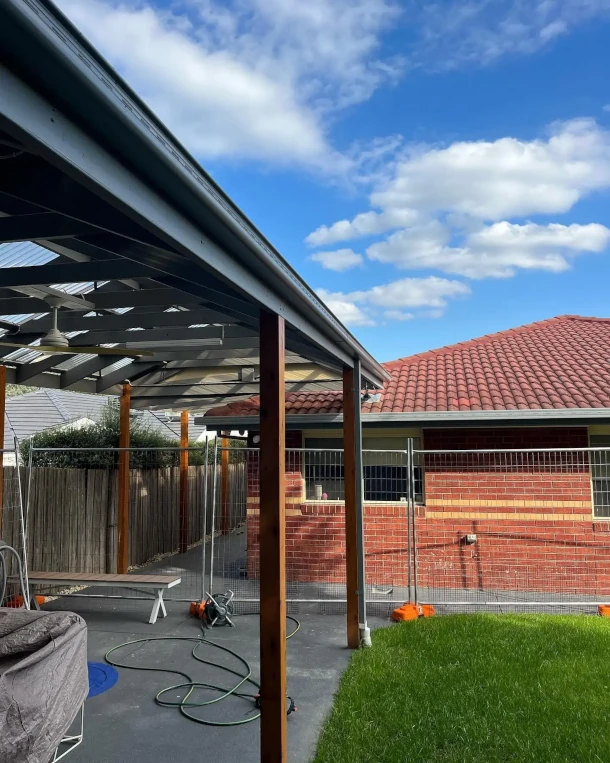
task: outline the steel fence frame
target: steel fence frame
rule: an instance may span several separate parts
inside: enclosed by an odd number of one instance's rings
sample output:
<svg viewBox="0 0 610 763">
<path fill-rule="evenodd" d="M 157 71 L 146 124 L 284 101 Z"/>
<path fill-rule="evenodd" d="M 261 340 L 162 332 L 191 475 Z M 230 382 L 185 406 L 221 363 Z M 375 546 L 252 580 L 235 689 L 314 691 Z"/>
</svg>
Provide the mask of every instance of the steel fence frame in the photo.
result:
<svg viewBox="0 0 610 763">
<path fill-rule="evenodd" d="M 27 480 L 28 486 L 25 513 L 26 529 L 32 517 L 32 504 L 35 493 L 33 480 L 37 467 L 35 458 L 44 454 L 56 456 L 63 454 L 92 454 L 105 455 L 111 459 L 113 465 L 110 469 L 114 474 L 108 476 L 108 481 L 116 480 L 119 453 L 127 451 L 130 455 L 135 454 L 146 457 L 170 458 L 171 465 L 163 467 L 149 466 L 151 472 L 156 468 L 170 468 L 176 471 L 171 480 L 176 510 L 174 520 L 174 534 L 178 533 L 179 511 L 179 470 L 180 454 L 184 452 L 197 453 L 204 460 L 200 465 L 202 469 L 202 500 L 197 509 L 201 515 L 199 524 L 191 526 L 195 533 L 202 536 L 189 545 L 189 550 L 193 551 L 197 545 L 202 549 L 193 576 L 187 571 L 187 581 L 184 580 L 184 571 L 180 573 L 183 581 L 178 588 L 169 589 L 164 598 L 168 601 L 190 602 L 204 597 L 205 579 L 203 572 L 205 567 L 209 471 L 209 441 L 199 446 L 171 446 L 145 447 L 131 446 L 127 448 L 63 447 L 52 448 L 40 447 L 30 447 L 27 469 Z M 150 601 L 150 596 L 138 595 L 137 589 L 111 588 L 96 589 L 96 593 L 81 593 L 76 585 L 72 588 L 59 590 L 46 586 L 45 591 L 51 595 L 70 596 L 76 598 L 141 600 Z M 180 554 L 177 537 L 171 537 L 172 548 L 162 553 L 162 557 L 170 560 Z M 161 568 L 146 571 L 161 574 L 175 574 L 176 569 L 163 569 L 163 563 Z M 155 563 L 154 557 L 135 565 L 136 569 Z M 110 487 L 113 493 L 112 499 L 116 505 L 116 484 Z M 130 472 L 136 471 L 131 460 Z M 130 565 L 130 569 L 134 569 L 134 565 Z"/>
<path fill-rule="evenodd" d="M 13 437 L 14 445 L 12 449 L 0 448 L 0 469 L 2 469 L 3 488 L 2 493 L 2 506 L 0 506 L 0 539 L 7 545 L 14 548 L 20 559 L 25 597 L 23 605 L 28 610 L 30 606 L 30 600 L 28 572 L 27 528 L 21 460 L 18 438 Z M 8 577 L 14 578 L 16 572 L 10 558 L 6 557 L 4 561 L 7 578 L 7 599 L 19 592 L 19 586 Z M 5 455 L 13 455 L 14 465 L 14 471 L 11 482 L 7 484 L 4 461 Z"/>
<path fill-rule="evenodd" d="M 602 473 L 601 482 L 610 481 L 610 447 L 585 447 L 537 448 L 503 448 L 414 450 L 414 459 L 422 459 L 427 477 L 436 472 L 466 475 L 476 473 L 502 475 L 548 475 L 561 484 L 563 477 L 581 475 L 581 500 L 570 501 L 570 497 L 544 499 L 528 498 L 526 491 L 521 497 L 504 500 L 506 507 L 513 504 L 522 511 L 515 511 L 515 520 L 530 522 L 535 530 L 547 524 L 558 524 L 562 520 L 569 522 L 565 513 L 550 511 L 556 509 L 575 510 L 572 519 L 574 526 L 608 522 L 610 532 L 610 503 L 607 496 L 603 506 L 605 513 L 596 515 L 596 473 Z M 610 602 L 610 586 L 607 586 L 608 596 L 600 595 L 594 580 L 591 586 L 592 595 L 540 590 L 550 582 L 543 579 L 530 590 L 510 589 L 488 590 L 485 595 L 485 586 L 465 590 L 484 592 L 478 599 L 464 598 L 416 593 L 415 602 L 429 604 L 449 610 L 457 608 L 468 610 L 479 608 L 517 610 L 522 608 L 543 610 L 595 608 Z M 600 552 L 610 552 L 610 542 L 587 543 L 574 541 L 574 548 L 589 550 L 593 557 Z M 424 560 L 425 556 L 416 540 L 413 558 L 414 570 Z M 477 497 L 460 499 L 462 504 L 485 505 L 486 498 Z M 508 528 L 504 533 L 484 531 L 484 535 L 490 537 L 510 534 Z M 562 486 L 551 484 L 550 494 L 555 496 Z M 511 520 L 510 512 L 498 512 L 503 521 Z M 539 519 L 532 507 L 539 509 L 539 504 L 548 510 L 540 512 Z M 430 502 L 427 494 L 425 510 L 429 510 Z M 443 587 L 430 585 L 433 591 Z M 488 508 L 495 502 L 488 499 Z M 440 518 L 441 512 L 436 512 L 436 519 Z M 438 507 L 444 501 L 438 498 Z M 466 512 L 462 521 L 468 521 Z M 532 487 L 530 494 L 537 495 Z"/>
</svg>

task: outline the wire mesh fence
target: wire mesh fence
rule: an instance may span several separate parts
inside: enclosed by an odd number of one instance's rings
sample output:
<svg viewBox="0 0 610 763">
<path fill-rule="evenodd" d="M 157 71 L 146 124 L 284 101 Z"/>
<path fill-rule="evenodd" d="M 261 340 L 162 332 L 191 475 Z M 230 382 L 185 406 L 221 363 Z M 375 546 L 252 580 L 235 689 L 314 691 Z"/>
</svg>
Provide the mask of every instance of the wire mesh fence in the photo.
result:
<svg viewBox="0 0 610 763">
<path fill-rule="evenodd" d="M 296 612 L 300 605 L 317 605 L 318 611 L 338 613 L 345 611 L 346 594 L 345 571 L 346 562 L 345 539 L 345 473 L 344 450 L 337 449 L 288 448 L 285 453 L 286 547 L 286 595 L 289 611 Z M 369 602 L 387 605 L 407 597 L 410 565 L 407 540 L 410 503 L 417 490 L 421 490 L 421 474 L 410 470 L 408 450 L 364 450 L 363 455 L 363 480 L 365 511 L 365 551 L 367 568 L 370 572 L 366 595 Z M 229 588 L 236 593 L 236 603 L 257 604 L 259 595 L 260 553 L 260 536 L 259 450 L 250 447 L 230 456 L 245 460 L 247 467 L 247 521 L 231 536 L 215 540 L 213 584 L 215 589 Z M 215 521 L 217 527 L 219 514 L 233 516 L 241 507 L 224 504 L 216 508 Z M 219 449 L 219 460 L 224 449 Z"/>
<path fill-rule="evenodd" d="M 13 449 L 1 449 L 0 467 L 2 471 L 2 499 L 0 503 L 0 547 L 4 544 L 13 548 L 17 553 L 20 562 L 13 555 L 6 552 L 0 554 L 0 605 L 21 606 L 29 607 L 29 597 L 27 572 L 28 568 L 28 557 L 26 549 L 26 542 L 24 496 L 24 470 L 19 465 L 20 461 L 17 441 Z M 26 594 L 24 598 L 19 575 L 19 562 L 23 578 L 23 585 Z"/>
<path fill-rule="evenodd" d="M 188 601 L 202 598 L 206 542 L 210 545 L 213 528 L 211 512 L 214 483 L 213 466 L 208 463 L 209 447 L 198 448 L 129 448 L 128 543 L 129 572 L 180 576 L 181 584 L 169 590 L 166 598 Z M 118 569 L 118 465 L 120 449 L 32 449 L 28 473 L 29 490 L 27 508 L 29 535 L 30 567 L 37 572 L 94 573 L 116 573 Z M 70 595 L 103 597 L 140 598 L 141 591 L 110 586 L 86 591 L 71 589 Z M 245 494 L 242 484 L 246 472 L 238 465 L 229 465 L 227 492 L 230 497 L 237 493 Z M 181 453 L 183 457 L 183 485 L 181 490 Z M 47 593 L 58 593 L 57 587 Z M 245 505 L 241 522 L 245 519 Z"/>
<path fill-rule="evenodd" d="M 610 599 L 610 448 L 531 450 L 424 451 L 409 440 L 407 450 L 363 450 L 364 525 L 367 601 L 382 613 L 409 599 L 451 610 L 490 607 L 520 608 L 593 607 Z M 199 600 L 208 592 L 234 591 L 237 610 L 257 611 L 259 599 L 260 548 L 259 448 L 223 448 L 218 440 L 203 448 L 130 449 L 129 532 L 129 571 L 182 577 L 180 586 L 169 591 L 167 598 L 183 601 Z M 5 466 L 5 521 L 14 539 L 19 507 L 17 480 L 25 476 L 27 499 L 27 554 L 30 570 L 115 573 L 117 569 L 118 467 L 119 449 L 33 450 L 26 474 Z M 286 450 L 286 596 L 291 612 L 308 603 L 327 613 L 345 610 L 345 463 L 342 449 L 292 448 Z M 110 588 L 70 592 L 72 594 L 139 598 L 137 590 Z M 180 453 L 183 460 L 181 489 Z"/>
<path fill-rule="evenodd" d="M 608 488 L 610 484 L 610 450 L 606 448 L 465 451 L 420 451 L 414 455 L 421 460 L 425 483 L 424 506 L 416 508 L 418 537 L 416 555 L 421 601 L 468 610 L 477 607 L 553 611 L 558 607 L 594 609 L 596 603 L 607 603 L 610 597 L 610 513 Z"/>
</svg>

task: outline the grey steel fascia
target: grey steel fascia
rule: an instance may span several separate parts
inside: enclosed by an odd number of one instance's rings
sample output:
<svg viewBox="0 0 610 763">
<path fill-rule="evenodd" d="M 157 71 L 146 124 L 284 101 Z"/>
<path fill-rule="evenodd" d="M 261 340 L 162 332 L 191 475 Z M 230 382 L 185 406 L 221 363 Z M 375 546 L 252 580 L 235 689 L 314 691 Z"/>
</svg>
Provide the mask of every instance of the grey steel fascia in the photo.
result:
<svg viewBox="0 0 610 763">
<path fill-rule="evenodd" d="M 491 411 L 445 411 L 402 413 L 367 413 L 363 410 L 363 423 L 364 427 L 373 425 L 412 426 L 466 426 L 470 425 L 483 426 L 509 425 L 562 424 L 572 424 L 585 425 L 591 422 L 610 422 L 610 408 L 594 409 L 574 408 L 576 409 L 558 409 Z M 306 429 L 323 426 L 343 426 L 343 414 L 333 414 L 286 415 L 286 424 L 292 428 Z M 258 427 L 258 416 L 206 416 L 203 422 L 210 429 L 236 428 L 249 429 Z"/>
</svg>

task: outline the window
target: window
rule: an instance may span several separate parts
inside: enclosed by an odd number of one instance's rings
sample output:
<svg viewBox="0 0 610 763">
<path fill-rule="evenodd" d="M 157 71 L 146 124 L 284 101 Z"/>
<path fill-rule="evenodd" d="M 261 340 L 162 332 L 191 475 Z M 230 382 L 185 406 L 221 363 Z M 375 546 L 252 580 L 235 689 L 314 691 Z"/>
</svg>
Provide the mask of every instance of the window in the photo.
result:
<svg viewBox="0 0 610 763">
<path fill-rule="evenodd" d="M 408 499 L 408 471 L 406 453 L 408 437 L 368 437 L 364 435 L 363 443 L 364 501 L 395 502 Z M 344 500 L 344 475 L 343 438 L 326 438 L 306 437 L 305 442 L 306 451 L 304 463 L 307 500 L 319 500 L 340 501 Z M 419 503 L 423 502 L 424 483 L 423 468 L 416 463 L 415 468 L 415 500 Z M 414 438 L 414 449 L 420 449 L 420 438 Z"/>
<path fill-rule="evenodd" d="M 594 516 L 606 518 L 610 518 L 610 451 L 590 451 L 590 459 L 593 493 Z M 590 444 L 592 448 L 599 447 L 606 447 L 610 448 L 610 435 L 591 435 L 590 440 Z"/>
</svg>

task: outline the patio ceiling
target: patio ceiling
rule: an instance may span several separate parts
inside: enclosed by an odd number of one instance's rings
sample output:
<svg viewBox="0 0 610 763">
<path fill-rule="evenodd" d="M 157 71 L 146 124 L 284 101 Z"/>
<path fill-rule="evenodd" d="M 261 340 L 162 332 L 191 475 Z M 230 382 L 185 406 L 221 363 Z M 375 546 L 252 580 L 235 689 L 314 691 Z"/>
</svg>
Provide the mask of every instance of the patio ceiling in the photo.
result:
<svg viewBox="0 0 610 763">
<path fill-rule="evenodd" d="M 125 379 L 132 383 L 132 407 L 208 409 L 230 399 L 258 394 L 260 308 L 286 318 L 286 391 L 341 389 L 341 370 L 360 357 L 364 382 L 378 388 L 389 376 L 330 312 L 292 268 L 61 13 L 46 0 L 7 0 L 0 8 L 0 316 L 19 325 L 18 333 L 0 335 L 0 340 L 32 345 L 31 351 L 0 346 L 0 361 L 7 366 L 9 382 L 92 392 L 117 393 Z M 70 346 L 105 346 L 152 351 L 151 357 L 136 358 L 71 353 L 46 355 L 35 351 L 36 344 L 51 327 L 49 296 L 59 298 L 58 327 L 70 337 Z"/>
</svg>

